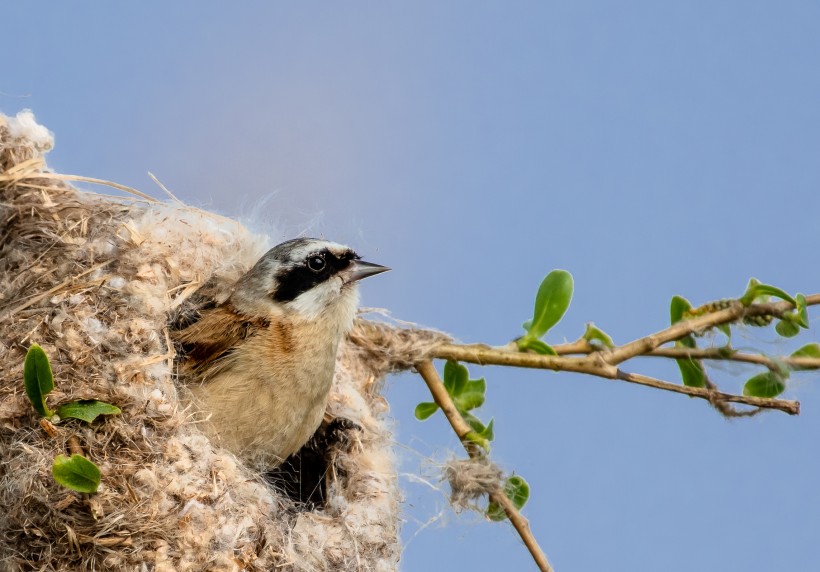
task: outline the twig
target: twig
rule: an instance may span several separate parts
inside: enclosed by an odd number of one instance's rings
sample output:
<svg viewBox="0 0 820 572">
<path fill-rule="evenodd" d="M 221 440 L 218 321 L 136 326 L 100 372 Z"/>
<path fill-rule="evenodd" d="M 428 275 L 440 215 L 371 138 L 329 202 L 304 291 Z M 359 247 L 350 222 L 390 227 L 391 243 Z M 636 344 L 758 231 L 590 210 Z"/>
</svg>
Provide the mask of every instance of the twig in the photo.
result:
<svg viewBox="0 0 820 572">
<path fill-rule="evenodd" d="M 476 444 L 465 438 L 472 430 L 460 414 L 446 390 L 440 377 L 433 364 L 430 360 L 424 360 L 417 364 L 416 368 L 426 383 L 436 403 L 442 410 L 454 431 L 458 435 L 468 454 L 472 458 L 477 458 L 483 454 Z M 501 506 L 505 513 L 523 541 L 539 568 L 543 572 L 552 572 L 553 570 L 531 531 L 528 520 L 517 510 L 500 486 L 489 494 L 491 500 Z"/>
<path fill-rule="evenodd" d="M 513 343 L 499 349 L 480 344 L 465 345 L 450 343 L 440 344 L 431 350 L 429 357 L 461 361 L 483 365 L 496 365 L 568 371 L 588 374 L 608 379 L 616 379 L 701 398 L 713 402 L 730 402 L 783 411 L 793 415 L 799 413 L 799 402 L 775 399 L 743 396 L 720 392 L 712 388 L 697 388 L 684 386 L 641 375 L 621 371 L 617 366 L 627 360 L 640 356 L 721 360 L 728 360 L 764 365 L 775 370 L 781 364 L 804 369 L 820 369 L 820 358 L 793 357 L 775 358 L 718 349 L 660 348 L 665 344 L 695 333 L 702 332 L 719 325 L 735 322 L 747 316 L 781 316 L 795 307 L 789 302 L 758 303 L 745 306 L 735 300 L 727 308 L 677 323 L 665 329 L 615 348 L 600 350 L 584 340 L 553 346 L 558 356 L 519 352 Z M 820 305 L 820 294 L 806 296 L 806 305 Z"/>
<path fill-rule="evenodd" d="M 616 378 L 622 380 L 642 385 L 702 398 L 711 402 L 718 401 L 737 403 L 761 408 L 776 409 L 792 415 L 799 414 L 800 406 L 798 401 L 783 400 L 737 395 L 725 393 L 710 388 L 690 387 L 671 383 L 639 374 L 624 372 L 619 370 Z"/>
<path fill-rule="evenodd" d="M 658 348 L 642 355 L 653 357 L 661 357 L 677 359 L 699 359 L 721 361 L 732 361 L 762 365 L 776 370 L 781 364 L 800 370 L 820 369 L 820 358 L 783 356 L 769 356 L 745 353 L 729 348 L 702 348 L 668 347 L 666 348 Z M 562 344 L 552 346 L 558 355 L 586 355 L 602 350 L 582 338 L 572 343 Z M 515 343 L 495 349 L 506 349 L 517 351 Z M 475 345 L 466 345 L 463 347 L 482 347 Z"/>
<path fill-rule="evenodd" d="M 84 453 L 83 449 L 81 445 L 78 437 L 74 435 L 69 437 L 67 442 L 69 450 L 72 455 L 76 454 L 83 455 Z"/>
<path fill-rule="evenodd" d="M 680 339 L 690 334 L 707 330 L 720 325 L 734 322 L 745 316 L 781 316 L 786 312 L 794 308 L 792 304 L 786 301 L 771 303 L 760 303 L 744 306 L 738 301 L 733 301 L 728 308 L 676 323 L 668 328 L 613 349 L 606 357 L 606 362 L 616 365 L 633 357 L 651 352 L 666 343 Z M 814 294 L 806 297 L 806 306 L 820 304 L 820 294 Z"/>
<path fill-rule="evenodd" d="M 645 355 L 652 357 L 661 357 L 679 359 L 699 359 L 723 361 L 733 361 L 761 365 L 775 370 L 784 365 L 796 369 L 820 369 L 820 358 L 783 356 L 771 357 L 763 355 L 743 353 L 734 351 L 727 351 L 721 348 L 692 348 L 676 347 L 674 348 L 658 348 Z"/>
<path fill-rule="evenodd" d="M 584 373 L 608 379 L 616 379 L 700 398 L 713 402 L 720 400 L 744 404 L 762 408 L 779 410 L 791 414 L 799 414 L 799 402 L 766 398 L 750 397 L 723 393 L 711 389 L 690 387 L 659 380 L 636 374 L 625 373 L 606 361 L 606 352 L 598 352 L 582 357 L 550 356 L 499 349 L 474 344 L 467 346 L 447 343 L 434 347 L 430 353 L 430 357 L 460 361 L 482 365 L 496 365 L 565 371 Z"/>
</svg>

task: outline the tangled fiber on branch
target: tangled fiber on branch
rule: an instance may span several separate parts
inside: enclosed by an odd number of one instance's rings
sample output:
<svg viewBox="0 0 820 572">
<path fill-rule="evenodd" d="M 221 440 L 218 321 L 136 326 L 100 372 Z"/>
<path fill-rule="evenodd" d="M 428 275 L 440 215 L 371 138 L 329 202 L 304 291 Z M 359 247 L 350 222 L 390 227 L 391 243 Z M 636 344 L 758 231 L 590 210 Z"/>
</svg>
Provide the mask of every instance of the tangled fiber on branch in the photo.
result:
<svg viewBox="0 0 820 572">
<path fill-rule="evenodd" d="M 478 499 L 486 498 L 488 494 L 498 490 L 502 485 L 503 472 L 498 466 L 485 457 L 475 459 L 471 458 L 465 459 L 451 459 L 444 466 L 443 476 L 451 488 L 450 503 L 456 511 L 467 509 L 482 510 L 476 506 Z"/>
<path fill-rule="evenodd" d="M 408 364 L 384 356 L 376 360 L 378 341 L 364 348 L 349 342 L 341 346 L 328 414 L 352 420 L 358 427 L 351 446 L 334 452 L 328 466 L 326 504 L 314 509 L 299 505 L 211 442 L 199 431 L 174 379 L 174 351 L 167 334 L 167 317 L 207 280 L 231 284 L 267 249 L 266 241 L 235 222 L 176 203 L 163 203 L 146 197 L 116 198 L 79 191 L 66 182 L 75 178 L 49 172 L 42 157 L 54 140 L 28 111 L 13 117 L 0 116 L 0 504 L 0 567 L 4 570 L 117 570 L 152 571 L 257 570 L 394 570 L 399 560 L 397 479 L 389 448 L 390 434 L 382 418 L 387 407 L 379 392 L 384 373 Z M 48 397 L 51 407 L 73 399 L 96 398 L 120 406 L 122 414 L 87 424 L 74 420 L 62 421 L 51 434 L 43 430 L 22 388 L 22 365 L 27 348 L 36 341 L 53 362 L 56 389 Z M 69 438 L 78 439 L 85 455 L 102 469 L 102 486 L 96 495 L 82 495 L 60 487 L 51 476 L 52 459 L 67 452 Z"/>
</svg>

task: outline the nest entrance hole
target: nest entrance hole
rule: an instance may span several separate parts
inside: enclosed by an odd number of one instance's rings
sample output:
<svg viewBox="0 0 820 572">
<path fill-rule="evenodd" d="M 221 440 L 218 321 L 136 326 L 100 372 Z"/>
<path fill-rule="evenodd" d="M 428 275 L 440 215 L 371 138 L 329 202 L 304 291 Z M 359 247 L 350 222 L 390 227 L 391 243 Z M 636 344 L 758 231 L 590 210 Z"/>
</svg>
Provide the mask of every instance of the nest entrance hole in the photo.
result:
<svg viewBox="0 0 820 572">
<path fill-rule="evenodd" d="M 335 460 L 338 454 L 349 449 L 354 437 L 353 433 L 362 430 L 355 422 L 344 418 L 335 418 L 320 427 L 308 443 L 278 466 L 264 473 L 266 481 L 278 491 L 284 494 L 306 511 L 324 508 L 327 502 L 327 490 L 330 479 L 343 477 Z"/>
</svg>

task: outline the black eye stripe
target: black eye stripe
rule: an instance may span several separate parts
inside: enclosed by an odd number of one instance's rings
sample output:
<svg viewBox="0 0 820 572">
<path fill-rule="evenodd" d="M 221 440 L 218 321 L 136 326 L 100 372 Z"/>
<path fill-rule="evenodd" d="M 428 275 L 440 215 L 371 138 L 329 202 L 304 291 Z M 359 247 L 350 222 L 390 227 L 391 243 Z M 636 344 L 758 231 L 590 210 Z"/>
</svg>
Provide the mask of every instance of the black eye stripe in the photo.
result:
<svg viewBox="0 0 820 572">
<path fill-rule="evenodd" d="M 276 289 L 272 296 L 274 300 L 282 303 L 291 301 L 303 293 L 309 290 L 318 284 L 328 279 L 329 275 L 323 271 L 319 273 L 312 271 L 306 266 L 300 265 L 301 266 L 292 267 L 285 269 L 277 274 L 277 280 L 278 284 Z"/>
<path fill-rule="evenodd" d="M 277 273 L 276 277 L 278 282 L 276 291 L 272 293 L 272 298 L 276 301 L 282 303 L 292 301 L 300 295 L 333 276 L 350 265 L 351 261 L 360 258 L 353 251 L 346 251 L 338 256 L 329 250 L 325 249 L 306 256 L 302 261 L 285 267 Z M 324 263 L 324 267 L 318 270 L 311 267 L 310 263 L 312 258 L 321 258 Z"/>
</svg>

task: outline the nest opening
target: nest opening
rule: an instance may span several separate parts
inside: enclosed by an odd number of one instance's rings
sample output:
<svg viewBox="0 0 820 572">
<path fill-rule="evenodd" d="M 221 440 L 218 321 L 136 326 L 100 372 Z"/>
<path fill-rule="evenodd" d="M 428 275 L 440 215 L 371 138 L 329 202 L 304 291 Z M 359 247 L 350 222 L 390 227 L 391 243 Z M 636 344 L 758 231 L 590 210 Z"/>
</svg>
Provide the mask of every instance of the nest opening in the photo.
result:
<svg viewBox="0 0 820 572">
<path fill-rule="evenodd" d="M 339 455 L 349 453 L 354 446 L 361 428 L 353 421 L 343 418 L 336 418 L 322 425 L 308 443 L 278 466 L 267 471 L 264 475 L 265 480 L 275 489 L 292 500 L 299 510 L 312 511 L 327 508 L 328 496 L 328 488 L 336 483 L 343 483 L 348 476 L 343 465 L 336 462 Z"/>
</svg>

